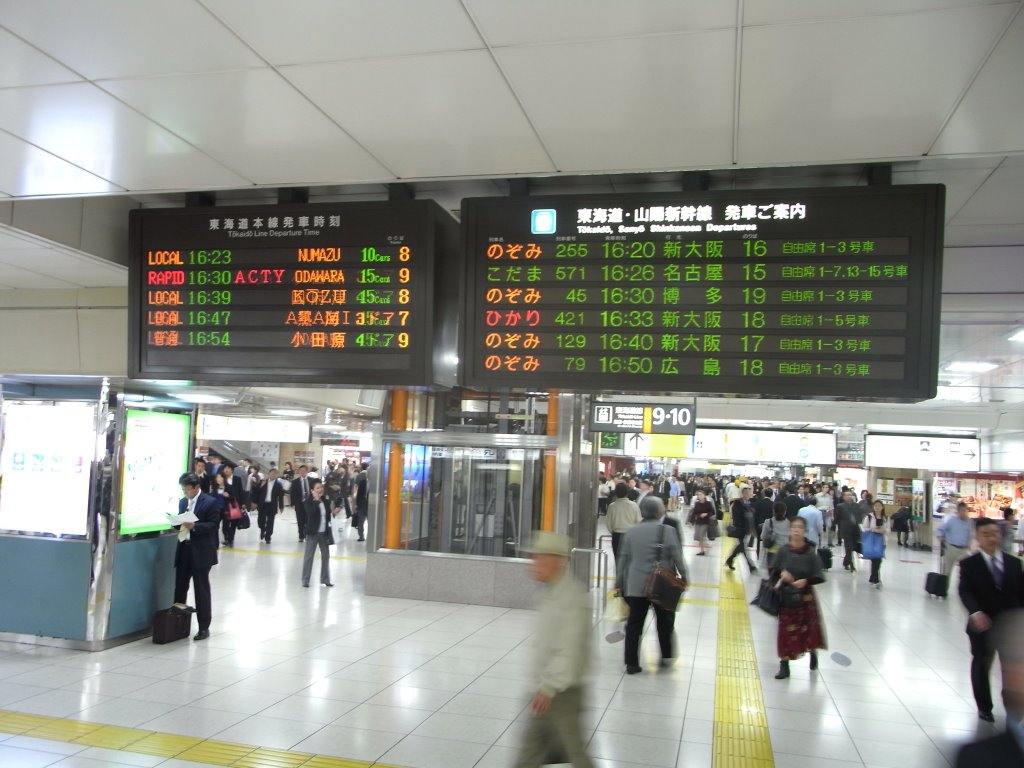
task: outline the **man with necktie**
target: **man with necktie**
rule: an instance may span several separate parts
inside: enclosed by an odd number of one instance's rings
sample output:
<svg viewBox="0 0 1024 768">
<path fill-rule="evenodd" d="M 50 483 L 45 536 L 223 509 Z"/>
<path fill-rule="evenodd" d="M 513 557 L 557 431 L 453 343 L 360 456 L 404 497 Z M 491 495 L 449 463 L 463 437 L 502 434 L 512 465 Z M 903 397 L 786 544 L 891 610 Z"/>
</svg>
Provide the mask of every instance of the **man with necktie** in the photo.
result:
<svg viewBox="0 0 1024 768">
<path fill-rule="evenodd" d="M 264 483 L 256 488 L 253 493 L 253 498 L 256 502 L 258 510 L 257 517 L 261 540 L 270 543 L 273 534 L 276 515 L 284 508 L 284 492 L 282 484 L 279 480 L 276 468 L 271 468 Z"/>
<path fill-rule="evenodd" d="M 293 481 L 291 493 L 293 507 L 295 511 L 298 530 L 299 542 L 304 542 L 306 535 L 306 503 L 310 498 L 310 480 L 308 476 L 308 466 L 304 464 L 298 468 L 298 477 Z"/>
<path fill-rule="evenodd" d="M 988 722 L 994 722 L 989 673 L 995 653 L 992 628 L 1000 614 L 1024 606 L 1024 578 L 1020 559 L 1002 552 L 1001 531 L 996 521 L 980 517 L 975 523 L 975 534 L 981 550 L 960 561 L 959 595 L 969 614 L 967 629 L 972 654 L 971 681 L 979 718 Z"/>
<path fill-rule="evenodd" d="M 218 531 L 221 515 L 220 506 L 216 498 L 202 492 L 199 478 L 193 473 L 185 473 L 178 479 L 184 496 L 179 502 L 178 514 L 192 511 L 198 520 L 180 525 L 174 561 L 176 572 L 174 601 L 179 607 L 186 604 L 190 580 L 193 586 L 199 630 L 193 639 L 199 641 L 209 637 L 209 628 L 212 617 L 212 603 L 209 576 L 210 569 L 217 563 Z"/>
</svg>

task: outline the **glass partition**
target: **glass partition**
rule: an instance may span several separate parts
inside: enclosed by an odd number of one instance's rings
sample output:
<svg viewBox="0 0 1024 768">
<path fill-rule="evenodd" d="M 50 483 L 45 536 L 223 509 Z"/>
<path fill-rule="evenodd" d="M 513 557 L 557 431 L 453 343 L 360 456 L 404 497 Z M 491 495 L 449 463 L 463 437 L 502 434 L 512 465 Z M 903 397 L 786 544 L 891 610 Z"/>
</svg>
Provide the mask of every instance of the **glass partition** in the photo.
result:
<svg viewBox="0 0 1024 768">
<path fill-rule="evenodd" d="M 498 557 L 520 557 L 532 531 L 540 525 L 542 461 L 542 449 L 490 448 L 405 444 L 401 509 L 401 549 Z M 384 456 L 388 456 L 389 445 L 385 444 Z"/>
</svg>

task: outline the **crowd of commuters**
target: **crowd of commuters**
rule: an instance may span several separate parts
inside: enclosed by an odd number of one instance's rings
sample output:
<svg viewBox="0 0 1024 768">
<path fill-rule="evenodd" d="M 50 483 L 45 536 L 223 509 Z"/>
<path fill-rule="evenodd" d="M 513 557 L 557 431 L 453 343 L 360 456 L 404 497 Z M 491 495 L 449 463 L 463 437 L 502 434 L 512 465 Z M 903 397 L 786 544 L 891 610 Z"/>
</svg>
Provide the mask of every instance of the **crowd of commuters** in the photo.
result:
<svg viewBox="0 0 1024 768">
<path fill-rule="evenodd" d="M 175 607 L 197 613 L 199 629 L 193 640 L 208 638 L 212 614 L 209 571 L 218 561 L 218 546 L 234 547 L 236 532 L 251 527 L 251 513 L 255 515 L 261 542 L 270 543 L 275 532 L 275 520 L 286 508 L 286 496 L 295 512 L 298 540 L 306 543 L 301 572 L 302 587 L 309 587 L 315 553 L 319 549 L 321 562 L 320 583 L 331 588 L 328 547 L 335 542 L 336 519 L 343 513 L 360 540 L 365 542 L 365 526 L 368 509 L 367 464 L 350 464 L 346 461 L 328 462 L 322 479 L 315 468 L 302 464 L 296 470 L 289 461 L 280 471 L 273 461 L 265 472 L 248 457 L 235 464 L 214 456 L 195 458 L 193 471 L 178 478 L 183 494 L 177 513 L 196 517 L 180 524 L 175 559 Z M 195 608 L 186 605 L 190 584 L 194 595 Z"/>
</svg>

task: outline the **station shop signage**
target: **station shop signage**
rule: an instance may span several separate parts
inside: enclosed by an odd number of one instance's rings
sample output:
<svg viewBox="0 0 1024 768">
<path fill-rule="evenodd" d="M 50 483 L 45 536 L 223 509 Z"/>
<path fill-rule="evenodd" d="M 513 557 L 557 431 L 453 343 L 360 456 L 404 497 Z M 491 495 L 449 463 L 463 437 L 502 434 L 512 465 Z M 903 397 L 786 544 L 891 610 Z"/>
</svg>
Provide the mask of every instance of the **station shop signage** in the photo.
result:
<svg viewBox="0 0 1024 768">
<path fill-rule="evenodd" d="M 834 465 L 836 461 L 836 442 L 834 433 L 781 430 L 750 430 L 707 427 L 698 427 L 694 436 L 662 434 L 626 433 L 615 436 L 621 438 L 620 449 L 623 455 L 672 459 L 696 459 L 711 462 L 753 462 L 776 465 L 787 464 L 806 466 L 813 465 Z M 615 450 L 615 446 L 602 444 L 602 450 Z"/>
<path fill-rule="evenodd" d="M 463 202 L 462 219 L 467 275 L 461 357 L 465 385 L 481 388 L 558 388 L 581 391 L 729 393 L 793 397 L 830 396 L 914 401 L 934 397 L 936 385 L 944 189 L 940 184 L 878 188 L 792 189 L 693 193 L 609 194 L 469 199 Z"/>
<path fill-rule="evenodd" d="M 392 202 L 132 210 L 131 216 L 129 372 L 135 378 L 185 379 L 215 383 L 330 383 L 340 385 L 428 385 L 433 383 L 435 262 L 441 239 L 455 240 L 456 225 L 449 215 L 432 201 L 396 201 Z"/>
<path fill-rule="evenodd" d="M 869 434 L 865 438 L 865 463 L 869 466 L 941 471 L 979 472 L 981 467 L 981 439 L 960 436 Z"/>
<path fill-rule="evenodd" d="M 691 435 L 696 432 L 696 403 L 654 403 L 650 404 L 636 403 L 604 402 L 596 401 L 591 404 L 589 424 L 589 430 L 599 432 Z"/>
</svg>

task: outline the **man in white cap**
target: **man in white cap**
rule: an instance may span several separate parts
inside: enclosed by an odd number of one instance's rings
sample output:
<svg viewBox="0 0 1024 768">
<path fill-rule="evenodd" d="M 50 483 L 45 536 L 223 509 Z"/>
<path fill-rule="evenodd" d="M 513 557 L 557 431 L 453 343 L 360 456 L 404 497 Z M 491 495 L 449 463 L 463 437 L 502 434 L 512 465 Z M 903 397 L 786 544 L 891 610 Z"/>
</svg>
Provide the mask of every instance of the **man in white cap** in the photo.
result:
<svg viewBox="0 0 1024 768">
<path fill-rule="evenodd" d="M 586 671 L 591 627 L 590 610 L 583 587 L 566 571 L 570 550 L 568 537 L 548 532 L 537 532 L 530 548 L 533 578 L 541 583 L 538 620 L 531 671 L 535 688 L 530 707 L 532 717 L 526 729 L 516 764 L 517 768 L 536 768 L 554 762 L 569 762 L 576 767 L 592 768 L 593 764 L 587 755 L 581 729 L 583 698 L 583 682 Z"/>
</svg>

